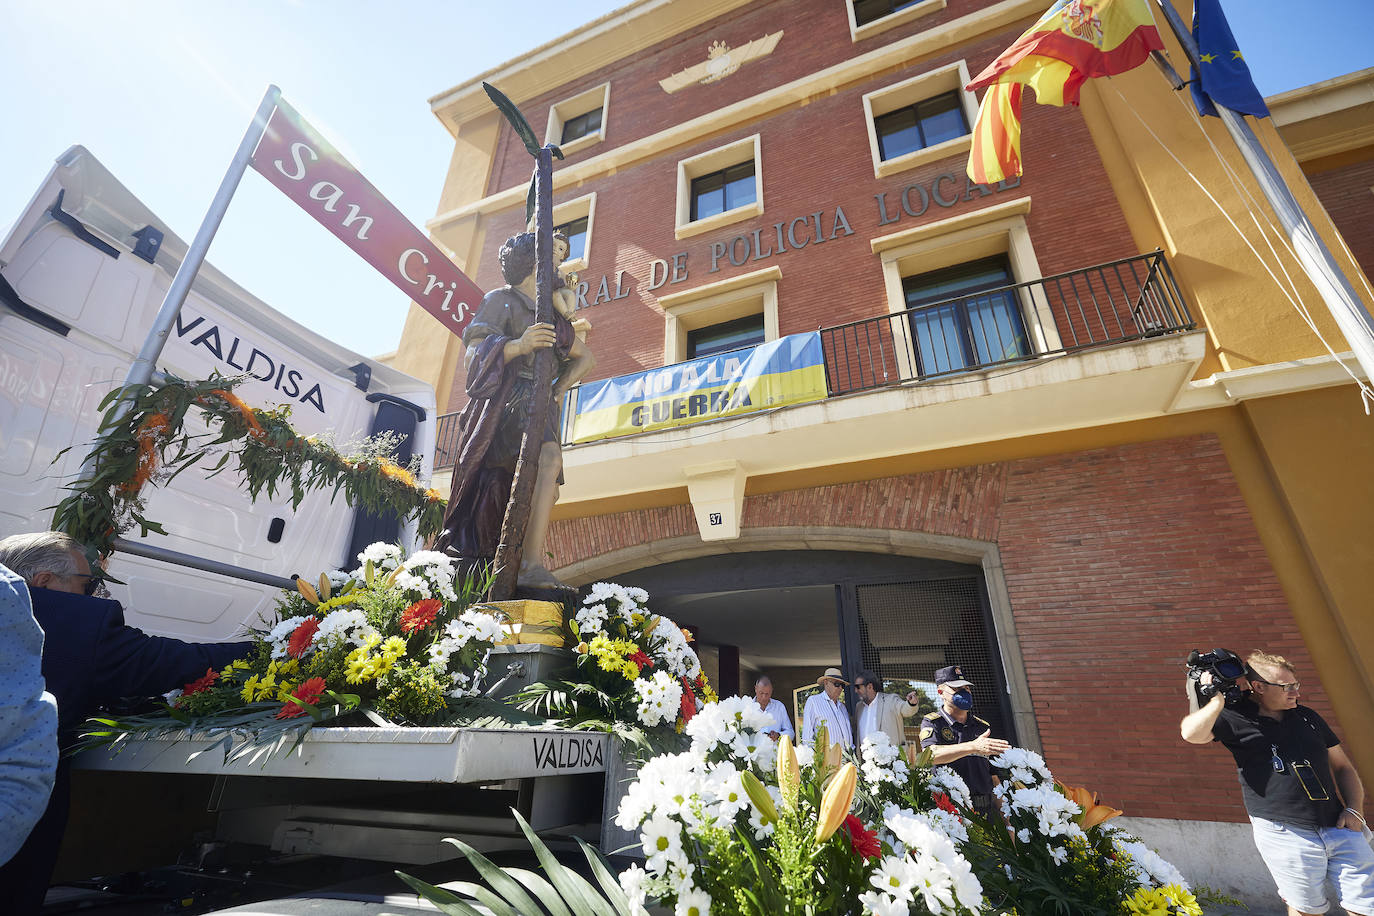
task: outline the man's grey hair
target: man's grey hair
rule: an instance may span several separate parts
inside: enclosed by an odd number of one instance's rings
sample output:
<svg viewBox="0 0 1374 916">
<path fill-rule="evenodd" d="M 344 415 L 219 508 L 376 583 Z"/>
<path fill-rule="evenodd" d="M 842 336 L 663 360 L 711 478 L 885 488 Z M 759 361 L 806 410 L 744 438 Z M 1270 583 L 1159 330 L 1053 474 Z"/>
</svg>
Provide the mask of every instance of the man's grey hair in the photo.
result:
<svg viewBox="0 0 1374 916">
<path fill-rule="evenodd" d="M 82 554 L 83 549 L 80 543 L 65 533 L 49 531 L 14 535 L 0 540 L 0 563 L 31 584 L 34 577 L 43 572 L 49 572 L 64 576 L 76 575 L 79 570 L 77 555 Z"/>
<path fill-rule="evenodd" d="M 760 675 L 755 682 L 756 689 L 762 687 L 772 687 L 772 680 L 766 675 Z"/>
</svg>

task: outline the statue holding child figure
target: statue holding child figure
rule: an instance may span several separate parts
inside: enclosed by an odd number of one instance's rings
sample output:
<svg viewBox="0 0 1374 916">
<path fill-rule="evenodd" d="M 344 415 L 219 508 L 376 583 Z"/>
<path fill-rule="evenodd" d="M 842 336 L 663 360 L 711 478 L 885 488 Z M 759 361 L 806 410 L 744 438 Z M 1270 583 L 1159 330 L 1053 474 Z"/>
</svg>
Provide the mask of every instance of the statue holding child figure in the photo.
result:
<svg viewBox="0 0 1374 916">
<path fill-rule="evenodd" d="M 460 440 L 447 516 L 438 547 L 465 559 L 490 561 L 495 558 L 522 441 L 537 396 L 547 399 L 548 407 L 537 454 L 537 472 L 517 580 L 520 587 L 545 588 L 562 585 L 543 564 L 544 539 L 562 478 L 559 409 L 566 391 L 592 369 L 595 359 L 576 333 L 571 318 L 575 300 L 564 284 L 554 281 L 552 322 L 536 322 L 536 234 L 528 231 L 509 238 L 498 253 L 505 285 L 486 294 L 477 313 L 464 332 L 467 404 L 460 413 Z M 534 354 L 552 348 L 556 363 L 552 386 L 541 391 L 535 379 Z M 555 261 L 561 262 L 567 255 L 567 239 L 559 233 L 553 236 Z"/>
</svg>

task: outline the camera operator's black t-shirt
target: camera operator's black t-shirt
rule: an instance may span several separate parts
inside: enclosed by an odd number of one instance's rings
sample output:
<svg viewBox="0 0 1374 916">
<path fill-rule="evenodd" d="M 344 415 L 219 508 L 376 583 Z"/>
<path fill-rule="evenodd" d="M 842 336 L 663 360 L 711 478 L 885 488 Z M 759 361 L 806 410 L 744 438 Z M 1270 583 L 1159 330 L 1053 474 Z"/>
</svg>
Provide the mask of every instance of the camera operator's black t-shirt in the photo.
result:
<svg viewBox="0 0 1374 916">
<path fill-rule="evenodd" d="M 1281 823 L 1311 828 L 1335 826 L 1342 810 L 1329 764 L 1327 748 L 1339 745 L 1339 739 L 1319 715 L 1301 704 L 1278 719 L 1260 715 L 1258 706 L 1248 698 L 1223 709 L 1212 730 L 1214 738 L 1230 750 L 1237 764 L 1245 808 L 1250 815 Z M 1318 780 L 1327 797 L 1324 802 L 1310 799 L 1293 766 L 1305 762 L 1311 765 L 1310 775 Z M 1282 771 L 1275 771 L 1274 756 L 1282 760 Z"/>
</svg>

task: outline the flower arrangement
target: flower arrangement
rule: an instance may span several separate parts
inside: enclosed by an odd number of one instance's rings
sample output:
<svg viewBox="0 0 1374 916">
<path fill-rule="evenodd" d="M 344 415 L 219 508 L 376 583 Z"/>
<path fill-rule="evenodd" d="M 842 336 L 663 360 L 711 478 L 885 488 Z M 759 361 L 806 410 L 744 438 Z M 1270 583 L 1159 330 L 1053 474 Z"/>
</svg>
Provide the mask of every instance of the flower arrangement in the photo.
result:
<svg viewBox="0 0 1374 916">
<path fill-rule="evenodd" d="M 690 644 L 692 636 L 667 618 L 653 614 L 647 607 L 648 595 L 643 590 L 602 582 L 595 584 L 568 626 L 575 653 L 574 670 L 568 677 L 532 685 L 520 694 L 521 709 L 558 718 L 564 726 L 612 730 L 627 727 L 641 731 L 671 729 L 679 734 L 696 715 L 698 703 L 717 699 Z"/>
<path fill-rule="evenodd" d="M 961 914 L 975 913 L 983 901 L 977 880 L 952 841 L 915 814 L 892 806 L 891 816 L 875 824 L 855 813 L 855 796 L 861 770 L 821 733 L 813 747 L 794 748 L 788 737 L 775 743 L 765 734 L 775 726 L 750 698 L 732 698 L 706 705 L 685 728 L 692 745 L 683 753 L 661 755 L 646 762 L 620 805 L 615 822 L 625 830 L 638 830 L 646 864 L 623 871 L 619 879 L 635 913 L 651 898 L 680 912 L 760 914 L 846 913 L 859 911 L 878 913 Z"/>
<path fill-rule="evenodd" d="M 102 744 L 182 730 L 225 737 L 227 754 L 260 745 L 291 730 L 299 741 L 311 725 L 357 708 L 395 722 L 434 725 L 459 702 L 479 695 L 490 649 L 503 636 L 502 619 L 474 602 L 483 585 L 456 577 L 452 559 L 441 553 L 423 550 L 406 557 L 397 546 L 378 542 L 359 554 L 356 571 L 322 573 L 316 585 L 298 579 L 296 591 L 284 592 L 277 602 L 275 618 L 254 634 L 251 652 L 219 671 L 212 670 L 173 694 L 166 708 L 157 715 L 98 720 L 103 727 L 87 734 L 91 743 Z"/>
<path fill-rule="evenodd" d="M 1151 900 L 1149 892 L 1172 884 L 1185 891 L 1188 883 L 1177 870 L 1133 836 L 1105 823 L 1122 812 L 1097 803 L 1097 795 L 1084 788 L 1066 787 L 1056 782 L 1040 756 L 1026 749 L 1012 747 L 991 762 L 1003 775 L 994 792 L 1006 820 L 1006 828 L 990 827 L 983 821 L 972 822 L 970 841 L 965 847 L 983 876 L 988 895 L 1005 913 L 1026 916 L 1047 912 L 1127 913 L 1130 899 Z"/>
<path fill-rule="evenodd" d="M 1006 774 L 997 792 L 1006 820 L 986 821 L 973 813 L 967 787 L 952 769 L 932 766 L 929 751 L 907 757 L 882 734 L 868 736 L 852 760 L 822 734 L 813 747 L 794 748 L 786 736 L 775 744 L 765 735 L 772 722 L 750 699 L 734 698 L 707 705 L 685 727 L 692 746 L 685 752 L 657 756 L 645 763 L 622 801 L 615 823 L 638 834 L 646 862 L 619 875 L 632 914 L 652 901 L 681 913 L 772 914 L 862 913 L 877 916 L 966 916 L 977 913 L 1030 916 L 1057 912 L 1194 916 L 1200 912 L 1180 873 L 1141 842 L 1105 823 L 1120 812 L 1100 804 L 1089 790 L 1058 785 L 1038 754 L 1014 747 L 993 762 Z"/>
</svg>

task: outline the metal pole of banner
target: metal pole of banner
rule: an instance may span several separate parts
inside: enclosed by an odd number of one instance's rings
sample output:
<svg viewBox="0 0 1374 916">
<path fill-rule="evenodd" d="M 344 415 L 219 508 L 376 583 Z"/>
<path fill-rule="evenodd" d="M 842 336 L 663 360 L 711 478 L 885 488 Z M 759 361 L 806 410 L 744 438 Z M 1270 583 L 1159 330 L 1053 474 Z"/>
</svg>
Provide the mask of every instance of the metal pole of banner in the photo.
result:
<svg viewBox="0 0 1374 916">
<path fill-rule="evenodd" d="M 1337 263 L 1250 126 L 1240 113 L 1213 101 L 1219 116 L 1289 237 L 1298 260 L 1345 337 L 1366 377 L 1374 381 L 1374 319 Z M 1194 67 L 1200 71 L 1201 65 L 1198 48 L 1190 30 L 1169 0 L 1155 0 Z"/>
<path fill-rule="evenodd" d="M 174 277 L 139 353 L 126 374 L 122 387 L 148 384 L 153 376 L 155 364 L 161 353 L 237 187 L 250 162 L 253 152 L 265 132 L 268 121 L 280 96 L 280 88 L 270 84 L 236 152 L 201 225 Z M 120 418 L 129 407 L 130 400 L 126 395 L 116 405 L 114 416 Z M 82 467 L 81 478 L 88 478 L 94 469 L 89 462 Z"/>
<path fill-rule="evenodd" d="M 273 575 L 218 561 L 122 538 L 116 538 L 112 544 L 117 552 L 159 561 L 287 590 L 295 590 L 295 580 Z"/>
</svg>

